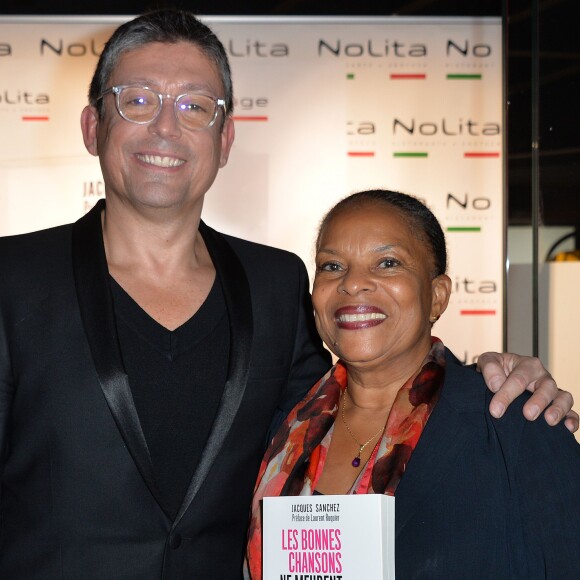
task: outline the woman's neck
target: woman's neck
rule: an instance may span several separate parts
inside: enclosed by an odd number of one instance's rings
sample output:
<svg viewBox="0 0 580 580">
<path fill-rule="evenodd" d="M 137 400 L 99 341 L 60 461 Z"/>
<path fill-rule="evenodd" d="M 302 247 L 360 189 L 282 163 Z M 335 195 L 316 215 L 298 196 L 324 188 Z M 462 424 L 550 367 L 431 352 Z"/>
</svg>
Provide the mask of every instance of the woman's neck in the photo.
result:
<svg viewBox="0 0 580 580">
<path fill-rule="evenodd" d="M 381 410 L 390 409 L 399 389 L 412 377 L 414 378 L 421 370 L 423 362 L 429 351 L 429 348 L 421 348 L 412 353 L 407 353 L 402 357 L 389 361 L 379 361 L 373 364 L 351 363 L 347 361 L 343 361 L 347 369 L 347 388 L 353 404 L 362 409 L 374 409 Z"/>
</svg>

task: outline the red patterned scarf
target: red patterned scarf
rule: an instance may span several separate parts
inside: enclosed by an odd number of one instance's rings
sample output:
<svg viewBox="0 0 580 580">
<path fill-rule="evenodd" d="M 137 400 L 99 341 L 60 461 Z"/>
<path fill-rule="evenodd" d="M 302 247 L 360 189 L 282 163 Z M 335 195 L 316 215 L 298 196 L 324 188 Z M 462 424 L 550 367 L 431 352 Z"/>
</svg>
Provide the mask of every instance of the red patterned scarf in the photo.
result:
<svg viewBox="0 0 580 580">
<path fill-rule="evenodd" d="M 347 384 L 347 369 L 340 360 L 308 393 L 289 415 L 270 444 L 262 461 L 253 499 L 244 576 L 253 580 L 262 580 L 262 555 L 261 500 L 265 496 L 312 495 L 321 474 L 332 435 L 333 426 L 339 410 L 340 398 Z M 408 380 L 399 390 L 388 417 L 383 435 L 349 493 L 382 493 L 393 496 L 426 423 L 439 398 L 444 381 L 445 369 L 445 350 L 441 341 L 433 336 L 431 350 L 423 362 L 421 370 L 417 376 Z"/>
</svg>

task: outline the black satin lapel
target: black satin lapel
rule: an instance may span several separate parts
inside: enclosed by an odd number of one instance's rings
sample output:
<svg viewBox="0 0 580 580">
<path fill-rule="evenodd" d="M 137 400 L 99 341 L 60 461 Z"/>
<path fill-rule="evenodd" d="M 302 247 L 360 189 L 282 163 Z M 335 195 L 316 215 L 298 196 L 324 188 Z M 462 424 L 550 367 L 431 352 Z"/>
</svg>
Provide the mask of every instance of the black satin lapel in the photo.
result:
<svg viewBox="0 0 580 580">
<path fill-rule="evenodd" d="M 474 435 L 474 429 L 467 417 L 453 408 L 442 395 L 428 422 L 395 493 L 396 500 L 395 517 L 396 522 L 395 535 L 398 536 L 402 529 L 420 507 L 424 495 L 431 494 L 436 487 L 445 484 L 444 476 L 452 471 L 453 466 L 459 453 L 468 443 Z M 400 514 L 406 514 L 404 518 Z"/>
<path fill-rule="evenodd" d="M 126 373 L 123 367 L 116 329 L 112 300 L 109 287 L 107 266 L 101 227 L 101 212 L 104 208 L 104 202 L 100 201 L 87 215 L 74 224 L 72 235 L 72 257 L 76 289 L 81 317 L 101 387 L 108 405 L 119 430 L 135 463 L 145 482 L 160 505 L 160 496 L 153 477 L 152 464 L 144 435 L 137 414 Z"/>
<path fill-rule="evenodd" d="M 174 524 L 176 525 L 187 510 L 206 477 L 227 436 L 243 398 L 248 379 L 253 331 L 253 319 L 250 289 L 245 271 L 238 257 L 222 235 L 201 222 L 200 231 L 206 245 L 223 288 L 230 325 L 230 347 L 227 379 L 216 417 L 198 465 L 194 473 L 182 505 Z"/>
</svg>

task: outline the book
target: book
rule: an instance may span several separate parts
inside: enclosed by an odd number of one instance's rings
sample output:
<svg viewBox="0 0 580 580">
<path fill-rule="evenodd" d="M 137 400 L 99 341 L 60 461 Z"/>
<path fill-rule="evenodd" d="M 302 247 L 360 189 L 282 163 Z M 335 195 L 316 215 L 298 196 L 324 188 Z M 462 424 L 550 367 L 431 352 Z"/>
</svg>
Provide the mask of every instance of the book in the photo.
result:
<svg viewBox="0 0 580 580">
<path fill-rule="evenodd" d="M 265 497 L 263 501 L 263 580 L 395 580 L 394 546 L 395 514 L 395 497 L 377 494 L 359 495 L 333 495 Z"/>
</svg>

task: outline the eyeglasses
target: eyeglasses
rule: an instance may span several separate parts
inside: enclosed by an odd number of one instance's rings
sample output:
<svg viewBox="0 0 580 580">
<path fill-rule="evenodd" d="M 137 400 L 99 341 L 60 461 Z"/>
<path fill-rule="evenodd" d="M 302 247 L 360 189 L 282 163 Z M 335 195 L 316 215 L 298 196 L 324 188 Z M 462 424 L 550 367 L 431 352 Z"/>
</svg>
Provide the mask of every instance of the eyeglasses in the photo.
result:
<svg viewBox="0 0 580 580">
<path fill-rule="evenodd" d="M 114 93 L 117 111 L 127 121 L 138 124 L 147 124 L 155 120 L 161 112 L 164 98 L 173 99 L 175 115 L 179 123 L 185 128 L 196 131 L 206 129 L 212 126 L 216 121 L 220 107 L 226 112 L 224 99 L 210 97 L 205 95 L 193 93 L 185 93 L 174 97 L 170 95 L 159 93 L 148 87 L 135 85 L 121 85 L 110 87 L 101 94 L 97 100 L 101 99 L 109 93 Z"/>
</svg>

